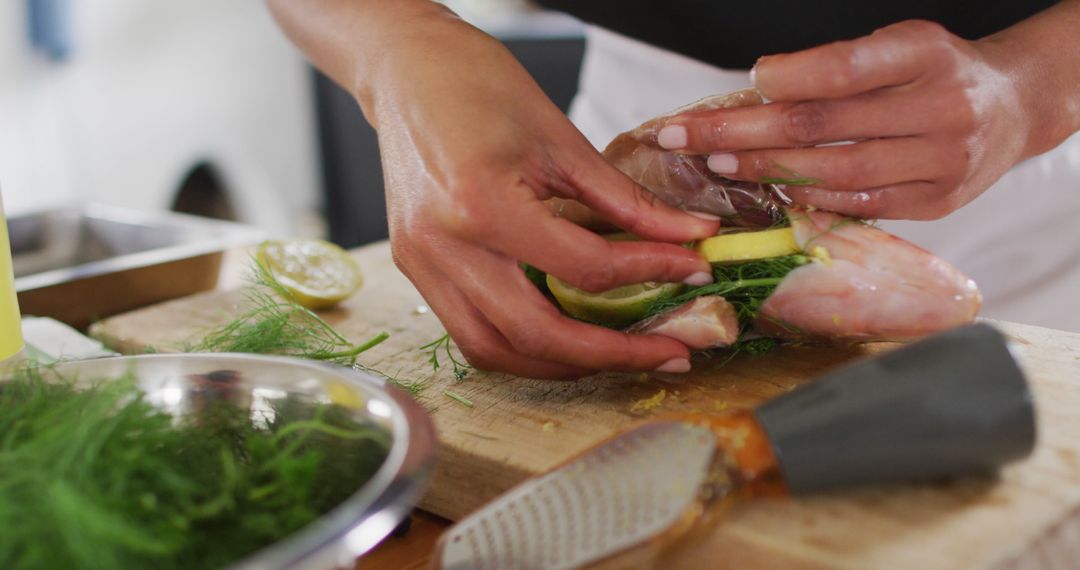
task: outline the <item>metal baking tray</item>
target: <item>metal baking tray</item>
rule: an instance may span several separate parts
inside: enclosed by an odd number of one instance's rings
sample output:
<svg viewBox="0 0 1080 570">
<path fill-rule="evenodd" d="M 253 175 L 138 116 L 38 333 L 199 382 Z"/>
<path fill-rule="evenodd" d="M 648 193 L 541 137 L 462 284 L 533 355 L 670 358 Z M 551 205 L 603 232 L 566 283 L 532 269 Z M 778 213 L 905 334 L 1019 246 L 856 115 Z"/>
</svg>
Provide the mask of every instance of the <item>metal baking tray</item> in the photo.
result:
<svg viewBox="0 0 1080 570">
<path fill-rule="evenodd" d="M 26 315 L 48 316 L 80 328 L 95 320 L 147 305 L 204 291 L 216 286 L 224 251 L 254 244 L 263 238 L 263 232 L 245 225 L 168 212 L 148 212 L 92 203 L 12 217 L 8 221 L 16 288 L 21 310 Z"/>
</svg>

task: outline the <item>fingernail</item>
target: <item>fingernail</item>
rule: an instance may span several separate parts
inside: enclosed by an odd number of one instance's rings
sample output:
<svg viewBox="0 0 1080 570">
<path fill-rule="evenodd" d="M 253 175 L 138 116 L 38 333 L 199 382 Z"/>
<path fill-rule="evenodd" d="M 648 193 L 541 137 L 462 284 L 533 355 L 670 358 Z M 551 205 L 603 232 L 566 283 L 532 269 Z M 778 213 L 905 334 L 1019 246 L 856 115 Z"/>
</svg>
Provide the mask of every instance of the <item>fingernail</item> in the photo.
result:
<svg viewBox="0 0 1080 570">
<path fill-rule="evenodd" d="M 752 67 L 749 73 L 749 81 L 752 86 L 756 87 L 756 71 L 757 63 Z"/>
<path fill-rule="evenodd" d="M 738 168 L 738 162 L 737 157 L 733 154 L 727 153 L 711 154 L 707 161 L 707 165 L 710 170 L 719 174 L 732 174 L 736 172 Z"/>
<path fill-rule="evenodd" d="M 713 282 L 714 278 L 712 274 L 708 272 L 696 272 L 687 277 L 683 281 L 684 284 L 694 286 L 702 286 Z"/>
<path fill-rule="evenodd" d="M 686 128 L 680 125 L 669 125 L 662 128 L 659 132 L 657 138 L 658 144 L 665 149 L 679 149 L 683 148 L 687 145 L 688 139 Z"/>
<path fill-rule="evenodd" d="M 687 210 L 686 213 L 687 213 L 701 219 L 709 221 L 719 221 L 721 218 L 718 216 L 710 213 L 697 211 L 691 211 Z"/>
<path fill-rule="evenodd" d="M 678 358 L 667 361 L 656 369 L 657 372 L 676 373 L 684 373 L 690 371 L 691 367 L 689 360 L 684 358 Z"/>
</svg>

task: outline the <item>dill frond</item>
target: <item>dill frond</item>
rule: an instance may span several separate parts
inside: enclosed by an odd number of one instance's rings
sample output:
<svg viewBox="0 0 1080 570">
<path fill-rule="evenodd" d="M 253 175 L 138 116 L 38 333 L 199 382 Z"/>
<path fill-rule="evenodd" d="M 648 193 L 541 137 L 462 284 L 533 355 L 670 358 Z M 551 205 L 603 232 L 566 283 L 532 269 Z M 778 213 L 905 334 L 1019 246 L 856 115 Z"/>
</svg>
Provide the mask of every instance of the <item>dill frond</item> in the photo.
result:
<svg viewBox="0 0 1080 570">
<path fill-rule="evenodd" d="M 456 359 L 452 349 L 452 340 L 448 333 L 444 333 L 441 337 L 418 348 L 418 350 L 430 350 L 428 362 L 432 365 L 433 372 L 437 372 L 441 366 L 439 355 L 440 350 L 444 352 L 451 364 L 454 376 L 457 381 L 463 380 L 473 369 L 473 367 Z"/>
<path fill-rule="evenodd" d="M 810 260 L 806 255 L 797 254 L 733 264 L 717 264 L 713 265 L 714 283 L 691 289 L 677 296 L 662 300 L 654 304 L 647 314 L 651 316 L 678 307 L 697 297 L 708 295 L 716 295 L 724 297 L 734 308 L 740 324 L 741 333 L 747 332 L 755 319 L 762 303 L 775 289 L 778 284 L 795 268 L 807 264 Z"/>
<path fill-rule="evenodd" d="M 400 370 L 395 374 L 392 375 L 377 369 L 359 363 L 355 363 L 352 368 L 362 371 L 384 378 L 390 384 L 406 392 L 415 397 L 421 394 L 428 386 L 427 382 L 420 380 L 409 380 L 400 378 Z"/>
<path fill-rule="evenodd" d="M 284 355 L 333 362 L 345 365 L 355 365 L 358 355 L 386 340 L 390 336 L 383 332 L 363 343 L 354 345 L 314 312 L 296 303 L 263 263 L 253 258 L 252 285 L 245 293 L 248 309 L 237 318 L 207 334 L 201 341 L 187 348 L 192 352 L 233 352 Z"/>
<path fill-rule="evenodd" d="M 808 186 L 821 184 L 823 181 L 820 179 L 803 176 L 791 169 L 773 161 L 772 164 L 773 169 L 778 170 L 784 174 L 784 176 L 776 177 L 767 177 L 760 179 L 760 183 L 793 186 Z"/>
</svg>

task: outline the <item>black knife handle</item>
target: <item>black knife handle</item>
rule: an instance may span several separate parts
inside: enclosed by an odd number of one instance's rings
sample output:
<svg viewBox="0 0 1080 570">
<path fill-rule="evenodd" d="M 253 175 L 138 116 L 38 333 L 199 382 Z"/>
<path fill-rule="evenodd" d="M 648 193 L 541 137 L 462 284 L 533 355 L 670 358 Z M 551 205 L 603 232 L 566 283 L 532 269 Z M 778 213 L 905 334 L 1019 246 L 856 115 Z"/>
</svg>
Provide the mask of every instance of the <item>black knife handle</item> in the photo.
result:
<svg viewBox="0 0 1080 570">
<path fill-rule="evenodd" d="M 790 492 L 802 493 L 843 486 L 934 479 L 960 475 L 991 472 L 1003 464 L 1023 458 L 1033 450 L 1036 437 L 1034 408 L 1029 387 L 1002 334 L 989 325 L 977 324 L 941 333 L 904 347 L 844 367 L 758 408 L 757 417 L 772 442 Z"/>
</svg>

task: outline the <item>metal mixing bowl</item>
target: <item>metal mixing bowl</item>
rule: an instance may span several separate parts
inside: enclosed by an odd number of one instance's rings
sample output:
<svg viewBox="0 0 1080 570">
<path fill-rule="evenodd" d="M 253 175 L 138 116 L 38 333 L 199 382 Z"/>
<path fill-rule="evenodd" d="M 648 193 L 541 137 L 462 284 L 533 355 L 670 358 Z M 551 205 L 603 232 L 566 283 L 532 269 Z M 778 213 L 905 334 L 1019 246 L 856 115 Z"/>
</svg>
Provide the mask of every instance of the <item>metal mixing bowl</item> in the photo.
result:
<svg viewBox="0 0 1080 570">
<path fill-rule="evenodd" d="M 342 367 L 289 358 L 241 354 L 165 354 L 110 358 L 64 363 L 54 368 L 55 373 L 80 383 L 132 374 L 149 402 L 178 417 L 198 414 L 214 401 L 225 401 L 247 411 L 252 421 L 264 421 L 277 405 L 287 402 L 294 408 L 298 405 L 338 404 L 352 410 L 354 420 L 378 425 L 389 433 L 391 442 L 386 459 L 372 478 L 365 483 L 359 481 L 357 489 L 345 502 L 298 532 L 233 564 L 229 569 L 324 569 L 355 566 L 356 559 L 374 547 L 404 519 L 421 495 L 433 465 L 436 441 L 432 424 L 423 410 L 409 397 L 373 376 Z"/>
</svg>

